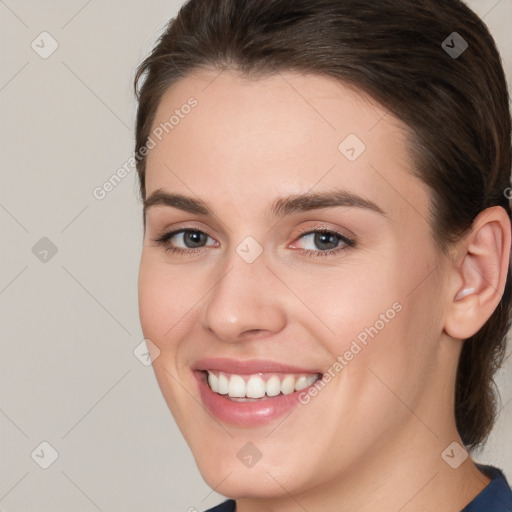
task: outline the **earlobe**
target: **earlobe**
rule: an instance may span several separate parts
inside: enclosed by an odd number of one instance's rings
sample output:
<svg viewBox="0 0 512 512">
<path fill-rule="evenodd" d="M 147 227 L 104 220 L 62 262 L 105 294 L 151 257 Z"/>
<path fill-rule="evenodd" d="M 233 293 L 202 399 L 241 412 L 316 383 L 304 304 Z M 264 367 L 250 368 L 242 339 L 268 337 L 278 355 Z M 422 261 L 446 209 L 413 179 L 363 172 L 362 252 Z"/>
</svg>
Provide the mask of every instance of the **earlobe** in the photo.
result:
<svg viewBox="0 0 512 512">
<path fill-rule="evenodd" d="M 456 252 L 460 256 L 449 266 L 453 276 L 452 298 L 445 322 L 445 331 L 449 336 L 459 339 L 466 339 L 476 334 L 490 317 L 500 302 L 505 285 L 510 257 L 511 231 L 510 221 L 505 209 L 497 206 L 486 209 L 477 216 L 470 231 L 458 244 Z"/>
</svg>

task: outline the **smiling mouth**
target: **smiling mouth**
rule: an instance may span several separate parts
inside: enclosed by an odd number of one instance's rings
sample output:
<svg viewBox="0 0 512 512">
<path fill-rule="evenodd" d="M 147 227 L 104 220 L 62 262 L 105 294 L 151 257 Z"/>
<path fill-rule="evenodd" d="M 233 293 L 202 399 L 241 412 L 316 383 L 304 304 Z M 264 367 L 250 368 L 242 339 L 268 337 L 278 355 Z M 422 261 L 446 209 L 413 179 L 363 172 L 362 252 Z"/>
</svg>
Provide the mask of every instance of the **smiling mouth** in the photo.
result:
<svg viewBox="0 0 512 512">
<path fill-rule="evenodd" d="M 310 386 L 322 377 L 320 374 L 289 374 L 261 373 L 242 375 L 210 370 L 205 370 L 204 373 L 206 382 L 211 390 L 216 394 L 223 395 L 232 401 L 243 402 L 266 400 L 276 397 L 293 393 L 304 389 Z"/>
</svg>

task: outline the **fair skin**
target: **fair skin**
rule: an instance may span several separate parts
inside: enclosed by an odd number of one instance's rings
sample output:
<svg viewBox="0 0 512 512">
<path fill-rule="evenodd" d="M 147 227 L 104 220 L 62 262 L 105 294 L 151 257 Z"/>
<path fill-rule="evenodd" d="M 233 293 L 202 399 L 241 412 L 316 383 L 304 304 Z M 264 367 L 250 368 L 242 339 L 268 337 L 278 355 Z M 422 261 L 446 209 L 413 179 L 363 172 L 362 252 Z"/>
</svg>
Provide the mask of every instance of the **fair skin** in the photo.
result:
<svg viewBox="0 0 512 512">
<path fill-rule="evenodd" d="M 457 512 L 473 499 L 489 482 L 469 458 L 453 470 L 440 455 L 454 441 L 462 444 L 456 429 L 453 407 L 456 367 L 463 340 L 478 331 L 496 308 L 504 287 L 510 247 L 510 225 L 503 209 L 496 207 L 481 212 L 472 229 L 448 257 L 437 249 L 427 221 L 431 195 L 423 183 L 411 174 L 406 127 L 369 98 L 329 78 L 288 72 L 250 80 L 233 71 L 203 70 L 184 77 L 163 95 L 153 126 L 163 123 L 193 95 L 199 104 L 150 151 L 147 160 L 146 199 L 158 190 L 206 201 L 214 215 L 188 212 L 162 203 L 148 207 L 139 278 L 140 317 L 144 334 L 161 350 L 153 365 L 159 386 L 206 482 L 219 493 L 237 499 L 237 512 L 266 511 L 424 511 Z M 239 425 L 216 418 L 203 404 L 193 363 L 205 357 L 286 363 L 324 374 L 349 347 L 352 341 L 397 302 L 403 307 L 308 404 L 295 406 L 288 415 L 260 424 Z M 291 212 L 273 218 L 271 208 L 275 199 L 297 194 L 329 192 L 342 189 L 376 205 L 378 210 L 354 204 Z M 205 233 L 201 250 L 177 255 L 154 241 L 165 233 L 187 228 Z M 310 258 L 304 254 L 324 251 L 307 232 L 323 227 L 356 241 L 354 245 L 334 242 L 335 254 Z M 337 147 L 350 134 L 356 134 L 367 148 L 356 160 L 350 162 Z M 250 264 L 237 253 L 237 246 L 250 235 L 264 251 Z M 236 455 L 249 442 L 254 443 L 262 458 L 249 468 Z M 166 245 L 190 250 L 183 235 L 175 235 Z"/>
</svg>

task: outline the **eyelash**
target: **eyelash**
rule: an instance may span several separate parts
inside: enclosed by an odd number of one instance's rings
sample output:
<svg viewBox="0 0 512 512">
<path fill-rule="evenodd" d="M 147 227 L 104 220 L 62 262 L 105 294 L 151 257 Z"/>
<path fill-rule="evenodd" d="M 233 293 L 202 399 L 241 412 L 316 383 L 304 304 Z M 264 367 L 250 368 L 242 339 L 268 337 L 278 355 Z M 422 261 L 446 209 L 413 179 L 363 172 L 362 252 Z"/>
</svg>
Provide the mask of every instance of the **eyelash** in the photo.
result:
<svg viewBox="0 0 512 512">
<path fill-rule="evenodd" d="M 333 255 L 350 248 L 354 247 L 356 244 L 355 240 L 349 238 L 336 231 L 322 228 L 318 229 L 311 229 L 300 233 L 299 239 L 307 235 L 319 233 L 324 234 L 335 235 L 339 241 L 344 243 L 345 246 L 335 249 L 331 249 L 323 251 L 317 250 L 296 249 L 298 253 L 307 257 L 314 258 L 319 256 L 323 257 Z M 152 240 L 158 245 L 164 247 L 165 251 L 169 251 L 174 254 L 180 254 L 182 255 L 201 252 L 205 247 L 185 249 L 177 247 L 173 247 L 169 245 L 169 240 L 179 233 L 200 233 L 208 236 L 207 234 L 200 230 L 188 228 L 165 233 L 160 237 Z"/>
</svg>

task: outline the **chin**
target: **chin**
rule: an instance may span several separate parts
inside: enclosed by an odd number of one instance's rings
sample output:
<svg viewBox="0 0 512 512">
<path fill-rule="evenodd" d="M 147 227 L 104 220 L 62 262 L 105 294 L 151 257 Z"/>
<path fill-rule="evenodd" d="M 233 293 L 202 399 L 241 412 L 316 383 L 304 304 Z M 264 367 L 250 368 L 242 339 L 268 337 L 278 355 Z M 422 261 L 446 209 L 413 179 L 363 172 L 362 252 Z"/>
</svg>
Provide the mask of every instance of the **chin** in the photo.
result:
<svg viewBox="0 0 512 512">
<path fill-rule="evenodd" d="M 300 461 L 289 461 L 289 464 L 284 465 L 282 455 L 271 461 L 261 459 L 251 467 L 245 467 L 237 458 L 233 459 L 232 455 L 225 454 L 216 458 L 196 457 L 196 463 L 205 482 L 218 493 L 231 499 L 254 498 L 278 498 L 286 492 L 295 494 L 304 489 L 312 481 Z"/>
<path fill-rule="evenodd" d="M 271 468 L 268 472 L 263 468 L 256 470 L 256 468 L 219 471 L 219 467 L 209 468 L 203 468 L 199 466 L 200 473 L 207 484 L 218 493 L 231 499 L 256 498 L 277 498 L 283 494 L 283 486 L 288 490 L 286 483 L 281 487 L 270 475 L 274 473 Z"/>
</svg>

